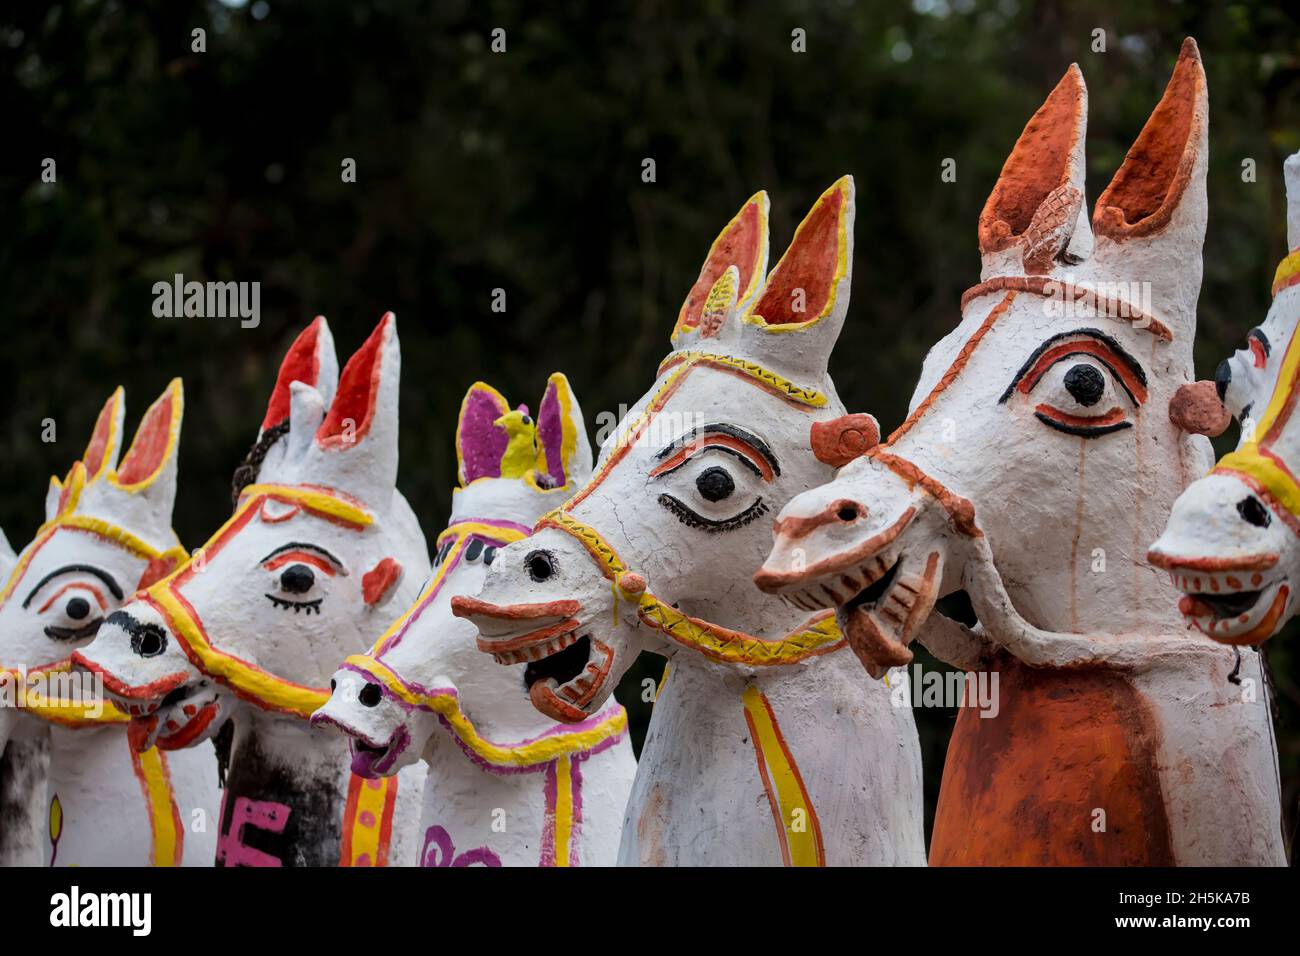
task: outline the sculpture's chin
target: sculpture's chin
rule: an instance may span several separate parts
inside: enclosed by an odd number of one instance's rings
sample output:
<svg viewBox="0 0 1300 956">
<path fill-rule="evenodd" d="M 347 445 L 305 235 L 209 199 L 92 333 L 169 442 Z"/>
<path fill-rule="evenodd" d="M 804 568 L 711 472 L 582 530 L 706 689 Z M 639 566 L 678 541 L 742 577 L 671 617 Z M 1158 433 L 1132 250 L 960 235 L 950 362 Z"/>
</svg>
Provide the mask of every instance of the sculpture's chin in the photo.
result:
<svg viewBox="0 0 1300 956">
<path fill-rule="evenodd" d="M 411 737 L 404 725 L 398 725 L 385 744 L 376 744 L 361 737 L 355 736 L 350 740 L 351 764 L 351 771 L 361 777 L 372 779 L 392 775 L 400 769 L 399 761 L 410 747 Z"/>
<path fill-rule="evenodd" d="M 850 646 L 871 676 L 879 680 L 891 668 L 908 664 L 914 659 L 908 645 L 931 612 L 937 599 L 942 576 L 942 556 L 934 551 L 921 563 L 902 553 L 890 568 L 869 586 L 864 588 L 837 609 L 837 620 Z"/>
</svg>

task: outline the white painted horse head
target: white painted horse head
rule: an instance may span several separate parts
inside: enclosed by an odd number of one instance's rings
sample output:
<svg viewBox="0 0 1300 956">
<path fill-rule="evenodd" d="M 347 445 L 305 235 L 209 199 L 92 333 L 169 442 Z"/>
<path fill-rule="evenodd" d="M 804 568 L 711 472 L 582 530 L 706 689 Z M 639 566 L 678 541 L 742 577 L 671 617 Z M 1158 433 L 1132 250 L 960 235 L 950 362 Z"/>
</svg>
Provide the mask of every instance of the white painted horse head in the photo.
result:
<svg viewBox="0 0 1300 956">
<path fill-rule="evenodd" d="M 753 591 L 745 578 L 768 550 L 766 515 L 796 492 L 828 479 L 831 470 L 809 451 L 810 426 L 843 414 L 827 372 L 827 359 L 844 321 L 849 299 L 854 207 L 854 182 L 845 176 L 818 198 L 780 262 L 766 277 L 768 197 L 760 192 L 745 204 L 716 240 L 680 312 L 669 353 L 652 388 L 637 402 L 602 449 L 595 474 L 563 507 L 541 519 L 532 537 L 504 548 L 487 574 L 480 597 L 453 598 L 453 611 L 478 625 L 481 648 L 503 662 L 526 663 L 525 680 L 535 707 L 556 720 L 583 721 L 599 709 L 642 648 L 672 656 L 684 647 L 725 665 L 748 667 L 793 662 L 817 655 L 841 644 L 827 613 L 810 617 Z"/>
<path fill-rule="evenodd" d="M 544 751 L 551 742 L 546 723 L 523 694 L 523 665 L 500 667 L 479 652 L 474 625 L 451 615 L 452 595 L 475 595 L 501 547 L 528 537 L 537 518 L 559 506 L 591 475 L 592 455 L 580 409 L 563 373 L 550 376 L 534 423 L 525 405 L 513 412 L 501 393 L 480 381 L 468 390 L 461 407 L 456 436 L 459 479 L 447 528 L 438 537 L 432 576 L 412 606 L 383 633 L 369 654 L 350 656 L 335 674 L 331 699 L 313 718 L 313 723 L 333 724 L 352 736 L 353 771 L 364 776 L 389 775 L 418 759 L 441 739 L 440 726 L 474 760 L 518 765 L 528 747 L 503 747 L 500 742 L 538 738 L 532 750 Z M 621 708 L 616 708 L 619 728 L 627 724 Z"/>
<path fill-rule="evenodd" d="M 188 747 L 214 734 L 235 699 L 260 711 L 305 720 L 329 697 L 325 686 L 339 659 L 367 644 L 379 625 L 412 599 L 428 571 L 427 549 L 416 518 L 396 486 L 400 355 L 394 316 L 389 313 L 338 375 L 331 335 L 320 317 L 295 341 L 283 363 L 250 461 L 251 481 L 238 489 L 235 513 L 183 567 L 142 592 L 106 620 L 94 642 L 74 656 L 78 664 L 103 675 L 107 688 L 138 721 L 144 739 L 165 748 Z"/>
<path fill-rule="evenodd" d="M 51 477 L 42 526 L 12 566 L 0 594 L 0 667 L 30 675 L 67 668 L 72 652 L 89 643 L 103 623 L 133 593 L 168 574 L 187 557 L 170 525 L 177 481 L 177 449 L 183 413 L 183 390 L 176 378 L 146 412 L 127 453 L 120 461 L 125 395 L 119 387 L 101 410 L 86 450 L 62 481 Z M 70 714 L 34 709 L 53 719 L 71 718 Z"/>
<path fill-rule="evenodd" d="M 1209 450 L 1204 436 L 1186 434 L 1171 423 L 1169 401 L 1192 376 L 1192 347 L 1206 218 L 1207 100 L 1205 77 L 1195 43 L 1186 41 L 1164 95 L 1097 204 L 1090 229 L 1084 190 L 1087 95 L 1080 69 L 1073 65 L 1023 131 L 979 219 L 982 281 L 962 296 L 962 322 L 928 353 L 907 420 L 882 444 L 844 466 L 833 482 L 794 498 L 777 520 L 774 549 L 755 582 L 806 607 L 837 607 L 851 645 L 873 676 L 912 660 L 909 646 L 941 595 L 966 587 L 986 628 L 1014 614 L 1053 632 L 1117 632 L 1154 624 L 1169 631 L 1169 584 L 1145 562 L 1146 545 Z"/>
<path fill-rule="evenodd" d="M 1184 593 L 1178 605 L 1188 623 L 1216 640 L 1229 644 L 1256 645 L 1273 635 L 1296 613 L 1295 582 L 1300 581 L 1300 488 L 1294 476 L 1300 464 L 1300 423 L 1292 416 L 1300 389 L 1300 336 L 1296 335 L 1300 312 L 1300 156 L 1298 152 L 1285 162 L 1289 255 L 1279 264 L 1272 287 L 1273 301 L 1263 323 L 1248 333 L 1246 346 L 1220 365 L 1216 378 L 1225 407 L 1243 424 L 1238 448 L 1221 459 L 1209 474 L 1192 483 L 1175 502 L 1166 529 L 1149 550 L 1149 561 L 1169 572 L 1176 587 Z"/>
</svg>

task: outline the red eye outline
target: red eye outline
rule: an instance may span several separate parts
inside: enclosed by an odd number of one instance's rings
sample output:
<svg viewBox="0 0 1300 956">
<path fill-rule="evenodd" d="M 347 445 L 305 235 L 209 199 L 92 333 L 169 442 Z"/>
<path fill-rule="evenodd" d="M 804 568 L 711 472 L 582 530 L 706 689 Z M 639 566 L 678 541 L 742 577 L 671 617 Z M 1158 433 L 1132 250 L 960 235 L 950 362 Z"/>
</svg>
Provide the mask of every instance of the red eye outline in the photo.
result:
<svg viewBox="0 0 1300 956">
<path fill-rule="evenodd" d="M 1059 363 L 1072 356 L 1078 355 L 1090 357 L 1104 366 L 1138 409 L 1144 404 L 1148 395 L 1146 377 L 1139 364 L 1111 337 L 1095 329 L 1079 329 L 1054 336 L 1039 346 L 1017 373 L 999 400 L 1004 404 L 1014 392 L 1028 396 L 1047 372 Z M 1052 428 L 1078 437 L 1093 438 L 1132 427 L 1123 409 L 1116 405 L 1096 416 L 1081 416 L 1062 411 L 1044 402 L 1034 407 L 1034 416 Z"/>
<path fill-rule="evenodd" d="M 771 464 L 760 452 L 743 439 L 734 435 L 721 433 L 710 433 L 701 435 L 681 446 L 652 469 L 648 475 L 653 478 L 673 472 L 707 449 L 715 449 L 731 454 L 767 483 L 773 481 L 776 474 Z"/>
<path fill-rule="evenodd" d="M 277 570 L 287 564 L 294 564 L 299 563 L 311 565 L 332 577 L 337 574 L 337 568 L 326 559 L 317 554 L 303 550 L 292 550 L 278 553 L 272 558 L 263 562 L 263 566 L 268 570 L 272 571 Z"/>
<path fill-rule="evenodd" d="M 88 582 L 80 581 L 71 581 L 60 587 L 38 610 L 38 614 L 44 614 L 65 591 L 74 588 L 79 588 L 89 591 L 96 599 L 101 611 L 107 611 L 107 604 L 103 595 L 98 588 Z"/>
</svg>

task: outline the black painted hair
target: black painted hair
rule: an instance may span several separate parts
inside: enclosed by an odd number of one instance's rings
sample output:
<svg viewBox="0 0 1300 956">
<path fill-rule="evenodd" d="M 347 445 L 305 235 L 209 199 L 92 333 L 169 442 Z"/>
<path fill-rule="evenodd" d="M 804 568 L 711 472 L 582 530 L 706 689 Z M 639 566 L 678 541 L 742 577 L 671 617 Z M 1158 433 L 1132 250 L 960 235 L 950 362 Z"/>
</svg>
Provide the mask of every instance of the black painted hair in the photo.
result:
<svg viewBox="0 0 1300 956">
<path fill-rule="evenodd" d="M 232 480 L 232 504 L 237 506 L 241 492 L 247 486 L 255 482 L 265 457 L 273 445 L 290 430 L 290 419 L 286 418 L 279 423 L 264 430 L 243 461 L 235 470 Z"/>
</svg>

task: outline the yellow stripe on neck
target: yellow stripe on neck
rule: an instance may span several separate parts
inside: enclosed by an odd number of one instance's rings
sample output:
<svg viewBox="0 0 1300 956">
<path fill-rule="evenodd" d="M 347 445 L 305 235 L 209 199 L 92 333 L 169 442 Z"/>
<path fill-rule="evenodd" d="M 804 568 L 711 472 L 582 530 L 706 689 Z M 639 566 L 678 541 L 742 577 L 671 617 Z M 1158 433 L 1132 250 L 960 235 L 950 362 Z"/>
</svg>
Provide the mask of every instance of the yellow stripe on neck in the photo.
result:
<svg viewBox="0 0 1300 956">
<path fill-rule="evenodd" d="M 1300 488 L 1292 477 L 1273 460 L 1260 452 L 1257 443 L 1251 442 L 1226 455 L 1216 464 L 1211 473 L 1227 470 L 1246 474 L 1256 481 L 1275 499 L 1292 514 L 1300 518 Z"/>
<path fill-rule="evenodd" d="M 482 737 L 461 708 L 458 695 L 450 691 L 423 694 L 412 689 L 382 661 L 368 655 L 352 655 L 344 661 L 372 675 L 398 697 L 408 703 L 427 710 L 444 718 L 453 732 L 465 746 L 488 763 L 499 767 L 530 767 L 549 762 L 565 756 L 588 752 L 606 740 L 624 732 L 627 726 L 626 712 L 621 707 L 596 726 L 576 731 L 563 731 L 520 744 L 506 745 L 497 744 Z"/>
</svg>

